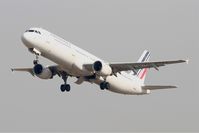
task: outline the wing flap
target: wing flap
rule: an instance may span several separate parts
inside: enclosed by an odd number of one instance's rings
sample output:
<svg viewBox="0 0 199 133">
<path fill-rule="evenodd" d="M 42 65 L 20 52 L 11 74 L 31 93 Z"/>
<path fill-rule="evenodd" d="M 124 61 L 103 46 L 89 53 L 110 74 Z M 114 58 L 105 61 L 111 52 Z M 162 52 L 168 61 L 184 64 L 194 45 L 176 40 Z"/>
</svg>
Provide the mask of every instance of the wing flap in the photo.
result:
<svg viewBox="0 0 199 133">
<path fill-rule="evenodd" d="M 154 85 L 148 85 L 146 86 L 142 86 L 142 89 L 148 90 L 152 90 L 165 89 L 169 89 L 178 88 L 175 86 L 168 86 Z"/>
</svg>

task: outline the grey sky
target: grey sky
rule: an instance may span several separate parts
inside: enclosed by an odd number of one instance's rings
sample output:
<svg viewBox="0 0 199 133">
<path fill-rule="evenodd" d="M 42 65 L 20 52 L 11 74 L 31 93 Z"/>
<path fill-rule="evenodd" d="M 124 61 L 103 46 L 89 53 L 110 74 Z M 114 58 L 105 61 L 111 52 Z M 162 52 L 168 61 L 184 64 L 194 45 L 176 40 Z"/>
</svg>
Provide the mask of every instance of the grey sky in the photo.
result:
<svg viewBox="0 0 199 133">
<path fill-rule="evenodd" d="M 15 0 L 1 0 L 0 3 L 1 28 L 0 33 L 1 46 L 0 53 L 1 64 L 0 91 L 0 131 L 199 131 L 199 96 L 198 75 L 199 14 L 199 1 L 195 0 L 88 0 Z M 178 89 L 157 91 L 152 92 L 152 94 L 143 96 L 126 96 L 100 90 L 98 86 L 85 83 L 80 86 L 73 83 L 75 79 L 69 79 L 72 87 L 71 93 L 60 93 L 59 86 L 63 81 L 57 77 L 52 80 L 47 81 L 32 77 L 28 74 L 24 73 L 11 73 L 10 67 L 25 67 L 32 66 L 33 55 L 29 53 L 20 40 L 21 35 L 26 29 L 31 27 L 42 27 L 60 36 L 74 44 L 108 61 L 136 61 L 144 49 L 148 49 L 152 52 L 152 56 L 151 60 L 155 61 L 160 60 L 190 58 L 190 65 L 182 64 L 161 68 L 159 72 L 151 69 L 147 76 L 146 84 L 168 84 L 180 86 Z M 47 66 L 53 63 L 41 57 L 41 62 Z"/>
</svg>

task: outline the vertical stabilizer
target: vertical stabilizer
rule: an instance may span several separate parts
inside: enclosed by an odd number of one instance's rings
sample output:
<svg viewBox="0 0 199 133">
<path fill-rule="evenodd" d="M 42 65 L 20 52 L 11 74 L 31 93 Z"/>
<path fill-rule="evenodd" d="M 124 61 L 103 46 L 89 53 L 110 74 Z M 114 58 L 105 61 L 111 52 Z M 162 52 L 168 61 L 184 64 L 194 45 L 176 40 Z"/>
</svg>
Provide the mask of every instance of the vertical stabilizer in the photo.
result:
<svg viewBox="0 0 199 133">
<path fill-rule="evenodd" d="M 148 69 L 149 68 L 144 68 L 142 69 L 138 69 L 137 72 L 137 76 L 144 84 L 144 80 L 145 80 Z M 146 50 L 145 50 L 139 59 L 138 62 L 145 62 L 149 61 L 150 56 L 150 52 Z"/>
</svg>

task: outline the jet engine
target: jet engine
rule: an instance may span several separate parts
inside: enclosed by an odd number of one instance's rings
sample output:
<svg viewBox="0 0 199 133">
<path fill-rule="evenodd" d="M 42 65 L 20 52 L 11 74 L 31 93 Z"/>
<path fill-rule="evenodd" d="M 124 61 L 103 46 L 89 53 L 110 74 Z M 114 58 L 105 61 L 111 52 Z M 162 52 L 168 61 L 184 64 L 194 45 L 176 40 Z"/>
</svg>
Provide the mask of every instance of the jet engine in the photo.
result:
<svg viewBox="0 0 199 133">
<path fill-rule="evenodd" d="M 100 61 L 96 61 L 95 63 L 94 61 L 93 68 L 93 69 L 98 75 L 103 76 L 108 76 L 112 74 L 112 69 L 109 65 L 105 64 Z"/>
<path fill-rule="evenodd" d="M 52 72 L 48 67 L 44 67 L 40 64 L 36 64 L 33 68 L 33 72 L 34 72 L 36 76 L 42 79 L 49 79 L 53 77 L 53 73 Z"/>
</svg>

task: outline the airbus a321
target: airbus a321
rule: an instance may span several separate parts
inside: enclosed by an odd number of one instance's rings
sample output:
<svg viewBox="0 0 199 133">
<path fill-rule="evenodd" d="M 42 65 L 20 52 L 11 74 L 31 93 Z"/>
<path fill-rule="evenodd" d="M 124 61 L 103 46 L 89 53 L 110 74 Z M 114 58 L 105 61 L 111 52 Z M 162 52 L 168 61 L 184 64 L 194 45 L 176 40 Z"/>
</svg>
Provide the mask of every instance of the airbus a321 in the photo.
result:
<svg viewBox="0 0 199 133">
<path fill-rule="evenodd" d="M 74 83 L 81 84 L 85 81 L 99 85 L 101 90 L 107 90 L 118 93 L 123 94 L 134 95 L 138 95 L 149 94 L 152 90 L 163 89 L 176 88 L 176 86 L 172 86 L 168 85 L 167 86 L 157 85 L 145 85 L 144 83 L 148 68 L 153 68 L 159 71 L 159 67 L 171 64 L 187 62 L 187 60 L 179 60 L 165 61 L 149 62 L 150 55 L 149 51 L 145 50 L 137 62 L 115 63 L 107 62 L 95 56 L 80 48 L 50 32 L 42 28 L 30 28 L 24 32 L 21 38 L 23 43 L 28 49 L 31 53 L 35 54 L 36 58 L 33 62 L 34 66 L 29 68 L 13 68 L 12 71 L 16 71 L 29 72 L 32 76 L 36 76 L 42 79 L 52 79 L 56 74 L 63 79 L 64 83 L 60 87 L 61 92 L 70 91 L 71 87 L 67 82 L 68 77 L 76 77 L 77 81 Z M 39 61 L 40 55 L 56 63 L 56 65 L 47 66 L 43 66 Z"/>
</svg>

